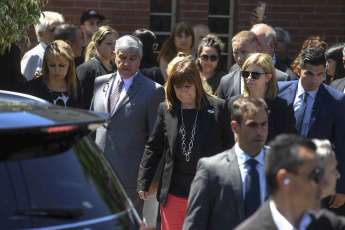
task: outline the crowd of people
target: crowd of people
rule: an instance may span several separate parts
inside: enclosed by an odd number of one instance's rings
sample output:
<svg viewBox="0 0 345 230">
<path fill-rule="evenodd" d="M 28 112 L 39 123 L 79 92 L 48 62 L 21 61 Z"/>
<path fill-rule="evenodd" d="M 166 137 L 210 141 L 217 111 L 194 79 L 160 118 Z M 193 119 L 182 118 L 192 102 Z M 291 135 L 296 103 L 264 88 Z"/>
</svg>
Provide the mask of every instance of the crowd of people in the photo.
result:
<svg viewBox="0 0 345 230">
<path fill-rule="evenodd" d="M 20 62 L 20 49 L 14 44 L 0 59 L 0 65 L 3 70 L 1 89 L 27 93 L 61 106 L 86 109 L 109 114 L 109 122 L 98 128 L 94 137 L 96 142 L 117 174 L 134 206 L 149 228 L 166 230 L 183 229 L 345 229 L 345 143 L 343 133 L 345 129 L 345 42 L 328 47 L 324 39 L 318 36 L 308 37 L 301 46 L 301 51 L 294 60 L 288 56 L 288 47 L 291 40 L 289 33 L 284 29 L 257 22 L 250 29 L 238 32 L 231 40 L 235 63 L 228 71 L 221 61 L 224 44 L 207 26 L 198 24 L 193 27 L 186 22 L 178 22 L 173 28 L 169 37 L 163 44 L 156 59 L 155 52 L 158 46 L 156 35 L 150 30 L 143 28 L 134 31 L 132 35 L 119 36 L 116 30 L 107 25 L 105 17 L 94 10 L 88 10 L 82 14 L 79 26 L 66 22 L 61 14 L 54 12 L 43 12 L 35 29 L 39 44 L 24 54 Z"/>
</svg>

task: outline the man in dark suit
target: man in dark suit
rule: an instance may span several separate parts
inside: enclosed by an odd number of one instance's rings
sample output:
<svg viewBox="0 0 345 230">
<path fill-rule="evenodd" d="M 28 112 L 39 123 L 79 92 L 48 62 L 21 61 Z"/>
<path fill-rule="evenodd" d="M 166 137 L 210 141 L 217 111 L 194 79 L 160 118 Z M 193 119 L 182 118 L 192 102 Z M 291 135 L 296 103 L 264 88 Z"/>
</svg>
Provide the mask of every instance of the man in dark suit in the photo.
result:
<svg viewBox="0 0 345 230">
<path fill-rule="evenodd" d="M 324 79 L 326 63 L 326 59 L 322 50 L 315 48 L 308 48 L 301 54 L 300 65 L 297 69 L 300 76 L 300 80 L 288 82 L 279 82 L 279 92 L 278 96 L 292 103 L 294 107 L 296 120 L 296 127 L 300 135 L 310 138 L 327 139 L 331 141 L 335 151 L 338 163 L 338 170 L 341 175 L 345 175 L 345 143 L 344 139 L 345 121 L 345 95 L 342 93 L 322 83 Z M 330 206 L 336 205 L 345 202 L 345 176 L 342 176 L 337 185 L 336 194 L 332 203 Z"/>
<path fill-rule="evenodd" d="M 269 54 L 273 59 L 275 66 L 275 68 L 289 75 L 289 80 L 297 80 L 298 76 L 294 73 L 292 69 L 288 68 L 287 66 L 280 62 L 277 62 L 276 57 L 274 53 L 275 45 L 277 42 L 277 38 L 275 30 L 271 27 L 265 24 L 261 23 L 253 26 L 251 30 L 253 32 L 257 35 L 259 42 L 259 51 L 257 52 Z"/>
<path fill-rule="evenodd" d="M 242 223 L 235 229 L 240 230 L 255 230 L 302 229 L 312 230 L 331 229 L 344 229 L 345 225 L 345 220 L 326 210 L 319 211 L 321 204 L 321 195 L 322 189 L 326 188 L 328 182 L 323 176 L 323 169 L 319 167 L 320 163 L 318 160 L 315 152 L 316 148 L 315 144 L 311 141 L 302 137 L 291 134 L 282 134 L 275 139 L 270 145 L 270 149 L 265 156 L 265 175 L 267 183 L 271 190 L 272 194 L 270 198 L 257 212 Z"/>
<path fill-rule="evenodd" d="M 117 173 L 129 197 L 140 215 L 142 211 L 143 202 L 138 196 L 136 190 L 136 186 L 139 167 L 146 143 L 151 132 L 156 119 L 159 104 L 164 100 L 164 88 L 142 75 L 139 69 L 140 63 L 142 56 L 142 45 L 139 39 L 133 36 L 127 35 L 120 38 L 116 41 L 115 50 L 116 55 L 115 60 L 118 69 L 116 73 L 102 76 L 96 78 L 94 88 L 94 96 L 91 105 L 91 110 L 110 114 L 110 119 L 108 123 L 97 129 L 96 136 L 96 142 L 103 151 L 113 168 Z"/>
<path fill-rule="evenodd" d="M 242 66 L 249 56 L 254 53 L 258 52 L 258 37 L 253 32 L 249 31 L 241 31 L 233 37 L 232 42 L 233 54 L 236 64 L 232 67 L 233 71 L 226 75 L 222 77 L 219 87 L 218 96 L 220 98 L 228 100 L 232 97 L 241 94 L 243 94 L 244 90 L 244 86 L 243 79 L 241 76 L 241 70 Z M 278 81 L 283 81 L 290 80 L 289 75 L 280 71 L 276 69 L 276 75 Z"/>
<path fill-rule="evenodd" d="M 263 203 L 267 196 L 266 184 L 263 173 L 263 168 L 265 149 L 264 144 L 266 140 L 268 128 L 267 105 L 263 99 L 249 97 L 241 98 L 234 102 L 231 113 L 231 127 L 237 138 L 237 142 L 234 147 L 212 157 L 199 159 L 196 175 L 192 184 L 188 200 L 188 205 L 187 212 L 183 228 L 184 230 L 195 229 L 232 229 L 249 216 Z M 255 162 L 253 166 L 251 162 Z"/>
</svg>

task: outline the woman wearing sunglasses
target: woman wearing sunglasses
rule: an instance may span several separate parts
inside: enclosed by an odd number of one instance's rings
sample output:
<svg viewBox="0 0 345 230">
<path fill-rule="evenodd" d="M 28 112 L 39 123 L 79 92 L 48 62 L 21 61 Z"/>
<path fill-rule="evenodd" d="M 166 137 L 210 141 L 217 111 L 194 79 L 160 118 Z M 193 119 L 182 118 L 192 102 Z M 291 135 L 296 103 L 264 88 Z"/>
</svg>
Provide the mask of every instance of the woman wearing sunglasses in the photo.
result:
<svg viewBox="0 0 345 230">
<path fill-rule="evenodd" d="M 295 126 L 296 120 L 295 120 L 293 104 L 277 96 L 278 88 L 274 64 L 271 56 L 261 53 L 254 53 L 245 62 L 242 67 L 241 75 L 244 81 L 244 95 L 238 95 L 231 98 L 228 103 L 229 108 L 231 108 L 232 103 L 240 97 L 245 96 L 243 97 L 252 96 L 264 98 L 268 106 L 268 129 L 267 143 L 276 136 L 282 133 L 297 133 Z"/>
<path fill-rule="evenodd" d="M 203 87 L 205 91 L 213 95 L 217 96 L 218 91 L 221 78 L 227 73 L 221 68 L 221 64 L 219 60 L 221 56 L 221 52 L 224 50 L 224 45 L 219 38 L 212 34 L 209 34 L 202 40 L 198 48 L 198 57 L 196 61 L 201 75 Z"/>
</svg>

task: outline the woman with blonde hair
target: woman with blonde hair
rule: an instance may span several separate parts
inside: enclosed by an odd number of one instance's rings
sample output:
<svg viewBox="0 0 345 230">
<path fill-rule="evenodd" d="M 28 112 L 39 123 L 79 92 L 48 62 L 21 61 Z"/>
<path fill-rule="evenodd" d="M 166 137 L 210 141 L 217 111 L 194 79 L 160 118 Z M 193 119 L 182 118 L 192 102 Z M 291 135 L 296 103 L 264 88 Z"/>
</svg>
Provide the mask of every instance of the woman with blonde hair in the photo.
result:
<svg viewBox="0 0 345 230">
<path fill-rule="evenodd" d="M 102 26 L 93 34 L 92 40 L 88 45 L 86 49 L 85 62 L 77 68 L 77 76 L 80 82 L 80 87 L 81 97 L 83 101 L 83 105 L 85 109 L 89 109 L 92 101 L 93 93 L 94 82 L 96 77 L 108 74 L 114 73 L 116 70 L 116 66 L 114 62 L 115 55 L 114 50 L 116 41 L 118 37 L 118 34 L 115 30 L 108 26 Z"/>
<path fill-rule="evenodd" d="M 256 53 L 249 56 L 249 57 L 245 62 L 242 67 L 241 75 L 244 81 L 244 94 L 231 97 L 228 103 L 229 108 L 231 108 L 233 102 L 242 96 L 246 97 L 251 96 L 262 98 L 266 101 L 269 110 L 268 117 L 268 130 L 267 143 L 276 136 L 282 133 L 297 133 L 295 126 L 296 120 L 295 122 L 293 104 L 277 96 L 278 92 L 278 87 L 274 63 L 271 56 L 263 53 Z"/>
<path fill-rule="evenodd" d="M 70 46 L 65 42 L 61 40 L 56 40 L 47 46 L 44 54 L 42 68 L 42 76 L 36 79 L 26 82 L 26 93 L 46 100 L 52 103 L 66 107 L 81 107 L 79 100 L 78 102 L 77 88 L 77 84 L 73 52 Z"/>
<path fill-rule="evenodd" d="M 178 52 L 181 52 L 187 55 L 189 55 L 192 48 L 194 44 L 194 32 L 192 27 L 188 23 L 184 22 L 176 23 L 171 32 L 170 37 L 166 39 L 162 46 L 162 48 L 157 58 L 158 63 L 159 61 L 159 66 L 164 77 L 166 82 L 168 77 L 167 71 L 167 67 L 170 62 L 175 58 Z"/>
<path fill-rule="evenodd" d="M 194 61 L 187 58 L 176 57 L 177 61 L 169 72 L 169 76 L 166 85 L 166 101 L 160 104 L 156 122 L 148 142 L 146 144 L 145 149 L 139 171 L 137 190 L 141 199 L 147 200 L 148 190 L 152 181 L 161 157 L 165 162 L 158 193 L 158 198 L 162 220 L 162 230 L 169 229 L 182 229 L 183 222 L 186 214 L 188 198 L 191 183 L 195 177 L 197 163 L 200 158 L 214 155 L 229 148 L 234 144 L 234 140 L 230 125 L 230 115 L 224 100 L 215 98 L 207 93 L 203 89 L 199 71 Z"/>
</svg>

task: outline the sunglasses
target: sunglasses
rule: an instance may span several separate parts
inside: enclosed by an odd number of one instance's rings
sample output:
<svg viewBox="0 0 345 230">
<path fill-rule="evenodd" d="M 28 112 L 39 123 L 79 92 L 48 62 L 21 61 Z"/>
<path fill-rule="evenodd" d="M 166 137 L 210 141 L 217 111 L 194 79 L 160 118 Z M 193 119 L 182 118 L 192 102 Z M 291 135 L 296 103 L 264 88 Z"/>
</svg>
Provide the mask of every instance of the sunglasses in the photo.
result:
<svg viewBox="0 0 345 230">
<path fill-rule="evenodd" d="M 253 79 L 259 79 L 260 77 L 260 75 L 265 74 L 267 73 L 252 72 L 250 71 L 241 71 L 241 75 L 245 78 L 249 78 L 250 75 Z"/>
<path fill-rule="evenodd" d="M 153 50 L 157 50 L 159 45 L 158 43 L 154 43 L 153 46 Z"/>
<path fill-rule="evenodd" d="M 324 170 L 321 168 L 317 167 L 313 169 L 313 170 L 308 177 L 309 179 L 314 181 L 315 183 L 319 183 L 322 178 L 324 175 Z M 293 174 L 301 176 L 297 173 L 291 172 Z"/>
<path fill-rule="evenodd" d="M 209 56 L 207 55 L 202 55 L 200 56 L 203 61 L 208 61 L 208 59 L 211 59 L 209 60 L 213 62 L 216 61 L 218 58 L 218 56 L 214 55 Z"/>
</svg>

